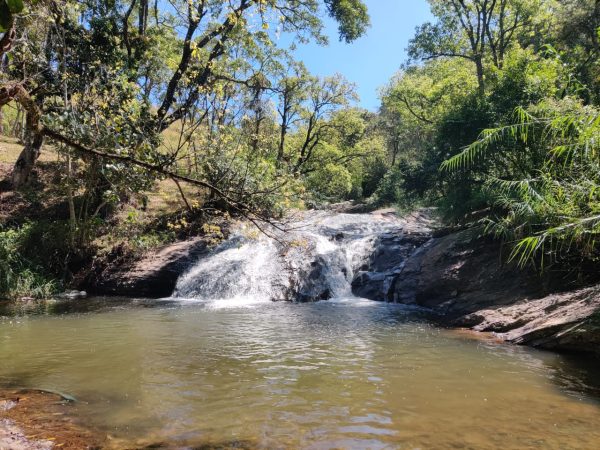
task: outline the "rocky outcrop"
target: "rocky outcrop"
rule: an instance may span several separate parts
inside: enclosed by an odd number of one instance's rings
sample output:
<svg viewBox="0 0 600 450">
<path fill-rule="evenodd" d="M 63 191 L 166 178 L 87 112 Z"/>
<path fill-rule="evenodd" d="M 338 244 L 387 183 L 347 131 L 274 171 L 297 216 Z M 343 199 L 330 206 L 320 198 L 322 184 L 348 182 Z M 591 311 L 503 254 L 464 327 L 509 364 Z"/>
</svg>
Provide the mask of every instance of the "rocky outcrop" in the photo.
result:
<svg viewBox="0 0 600 450">
<path fill-rule="evenodd" d="M 473 328 L 478 331 L 492 331 L 497 332 L 499 337 L 518 344 L 524 344 L 553 349 L 575 351 L 591 351 L 600 352 L 600 287 L 596 286 L 567 293 L 554 294 L 538 299 L 521 301 L 509 306 L 479 311 L 463 318 L 466 323 L 477 323 Z"/>
<path fill-rule="evenodd" d="M 449 319 L 455 319 L 460 316 L 492 306 L 510 305 L 521 299 L 542 295 L 546 290 L 542 278 L 531 272 L 524 272 L 512 264 L 506 263 L 506 252 L 500 244 L 487 239 L 479 238 L 468 230 L 437 238 L 433 238 L 411 256 L 405 263 L 403 269 L 396 279 L 388 295 L 388 299 L 395 302 L 423 306 L 444 314 Z"/>
<path fill-rule="evenodd" d="M 124 260 L 123 252 L 117 249 L 108 257 L 95 261 L 87 277 L 81 284 L 81 288 L 92 294 L 157 298 L 171 296 L 178 278 L 194 261 L 208 252 L 207 240 L 203 238 L 195 238 L 166 246 L 141 258 L 130 261 Z"/>
<path fill-rule="evenodd" d="M 469 328 L 484 332 L 494 332 L 499 337 L 510 342 L 557 350 L 600 352 L 600 286 L 577 289 L 564 285 L 565 279 L 551 275 L 543 276 L 533 271 L 522 270 L 507 262 L 507 249 L 497 242 L 480 237 L 468 230 L 435 237 L 425 229 L 417 240 L 413 251 L 401 245 L 403 241 L 400 234 L 389 242 L 383 240 L 370 259 L 365 271 L 359 273 L 354 282 L 357 294 L 365 294 L 370 298 L 423 307 L 433 312 L 437 320 L 444 325 Z M 393 251 L 396 257 L 387 257 L 386 251 Z"/>
<path fill-rule="evenodd" d="M 352 292 L 359 297 L 381 301 L 390 299 L 389 294 L 394 283 L 405 269 L 405 264 L 413 254 L 431 240 L 433 220 L 429 211 L 423 210 L 399 220 L 397 231 L 385 233 L 377 237 L 374 247 L 374 251 L 365 263 L 355 275 L 352 281 Z"/>
<path fill-rule="evenodd" d="M 388 299 L 388 295 L 394 282 L 403 271 L 405 263 L 414 252 L 427 242 L 430 238 L 426 232 L 413 233 L 401 231 L 397 233 L 388 233 L 382 236 L 378 237 L 375 245 L 376 251 L 370 256 L 368 261 L 355 276 L 352 282 L 352 291 L 357 296 L 374 300 L 383 300 Z"/>
</svg>

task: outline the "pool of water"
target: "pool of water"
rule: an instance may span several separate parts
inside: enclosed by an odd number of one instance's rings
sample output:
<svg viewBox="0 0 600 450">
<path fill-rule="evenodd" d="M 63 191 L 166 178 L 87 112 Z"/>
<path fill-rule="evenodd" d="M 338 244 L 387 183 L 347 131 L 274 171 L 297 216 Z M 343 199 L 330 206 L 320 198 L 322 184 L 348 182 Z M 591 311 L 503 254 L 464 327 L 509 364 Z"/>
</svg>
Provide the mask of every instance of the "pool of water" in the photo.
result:
<svg viewBox="0 0 600 450">
<path fill-rule="evenodd" d="M 354 299 L 308 304 L 165 301 L 107 301 L 98 299 L 55 306 L 52 314 L 9 314 L 0 319 L 0 385 L 48 389 L 77 397 L 76 413 L 84 422 L 107 433 L 114 448 L 136 447 L 161 442 L 184 446 L 227 443 L 247 448 L 360 449 L 465 448 L 572 448 L 591 449 L 600 446 L 599 364 L 535 350 L 501 344 L 489 339 L 473 339 L 462 333 L 432 327 L 417 310 Z"/>
</svg>

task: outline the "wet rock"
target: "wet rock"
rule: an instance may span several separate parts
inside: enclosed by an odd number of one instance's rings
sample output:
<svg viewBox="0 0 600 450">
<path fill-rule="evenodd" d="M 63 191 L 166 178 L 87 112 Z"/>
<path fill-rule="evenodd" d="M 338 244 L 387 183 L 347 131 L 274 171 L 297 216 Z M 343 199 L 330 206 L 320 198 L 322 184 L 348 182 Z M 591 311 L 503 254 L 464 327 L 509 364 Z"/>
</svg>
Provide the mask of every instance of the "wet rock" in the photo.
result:
<svg viewBox="0 0 600 450">
<path fill-rule="evenodd" d="M 495 332 L 502 339 L 519 344 L 525 344 L 549 349 L 600 352 L 600 286 L 566 292 L 558 277 L 542 276 L 537 272 L 520 269 L 505 261 L 508 250 L 492 240 L 480 238 L 468 230 L 432 239 L 408 257 L 395 277 L 389 295 L 389 301 L 420 306 L 433 310 L 442 324 L 471 328 L 478 331 Z"/>
<path fill-rule="evenodd" d="M 513 305 L 505 307 L 481 311 L 475 314 L 478 324 L 473 328 L 478 331 L 495 331 L 503 339 L 520 344 L 525 344 L 552 349 L 579 351 L 593 351 L 600 352 L 600 287 L 596 286 L 571 292 L 554 294 L 538 299 L 521 301 Z M 469 315 L 465 319 L 470 320 Z"/>
<path fill-rule="evenodd" d="M 375 300 L 386 300 L 387 286 L 391 283 L 390 275 L 386 273 L 382 273 L 361 271 L 356 274 L 352 282 L 352 290 L 353 294 L 359 297 Z"/>
<path fill-rule="evenodd" d="M 399 274 L 403 272 L 407 259 L 432 239 L 432 220 L 430 214 L 424 213 L 415 215 L 406 219 L 400 224 L 397 232 L 390 232 L 378 236 L 374 245 L 374 250 L 352 281 L 352 291 L 354 295 L 372 300 L 385 301 L 390 300 L 392 294 L 391 289 Z"/>
<path fill-rule="evenodd" d="M 85 298 L 87 297 L 87 291 L 70 290 L 62 293 L 57 296 L 60 298 L 71 300 L 73 300 Z"/>
<path fill-rule="evenodd" d="M 311 270 L 307 273 L 300 272 L 296 275 L 298 288 L 292 301 L 303 302 L 312 302 L 328 300 L 332 297 L 332 293 L 328 283 L 328 263 L 322 258 L 318 258 L 310 264 Z"/>
</svg>

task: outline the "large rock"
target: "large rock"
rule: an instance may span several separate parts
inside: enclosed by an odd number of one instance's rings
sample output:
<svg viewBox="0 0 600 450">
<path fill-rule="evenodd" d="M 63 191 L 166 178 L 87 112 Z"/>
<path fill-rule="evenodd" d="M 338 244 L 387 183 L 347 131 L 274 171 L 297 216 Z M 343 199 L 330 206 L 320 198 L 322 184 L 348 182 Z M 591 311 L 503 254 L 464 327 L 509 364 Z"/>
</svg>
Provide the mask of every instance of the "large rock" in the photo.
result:
<svg viewBox="0 0 600 450">
<path fill-rule="evenodd" d="M 484 332 L 495 332 L 501 338 L 514 343 L 558 350 L 600 352 L 600 286 L 569 291 L 565 290 L 564 279 L 548 274 L 542 276 L 534 271 L 521 269 L 506 261 L 507 249 L 497 242 L 475 236 L 472 231 L 463 231 L 430 240 L 407 258 L 395 279 L 388 295 L 390 301 L 426 307 L 433 311 L 441 322 L 447 325 L 465 327 Z"/>
<path fill-rule="evenodd" d="M 510 306 L 480 311 L 465 317 L 465 321 L 475 323 L 474 329 L 480 331 L 492 331 L 499 332 L 499 336 L 511 342 L 553 349 L 577 351 L 591 351 L 600 352 L 600 287 L 596 286 L 567 293 L 553 294 L 536 300 L 524 300 Z"/>
<path fill-rule="evenodd" d="M 524 298 L 543 295 L 546 291 L 542 278 L 531 272 L 522 270 L 511 264 L 505 263 L 507 251 L 498 243 L 476 236 L 468 230 L 433 239 L 408 258 L 395 280 L 389 296 L 392 301 L 402 303 L 414 304 L 434 309 L 452 318 L 495 305 L 499 306 L 511 304 Z"/>
<path fill-rule="evenodd" d="M 431 239 L 433 219 L 428 211 L 425 210 L 399 221 L 398 231 L 386 233 L 378 236 L 374 246 L 374 251 L 352 280 L 352 291 L 354 295 L 364 298 L 380 301 L 390 301 L 390 293 L 394 282 L 405 268 L 405 264 L 412 255 Z"/>
<path fill-rule="evenodd" d="M 168 245 L 139 259 L 124 262 L 118 249 L 106 259 L 95 261 L 90 272 L 82 284 L 88 292 L 98 295 L 131 296 L 136 297 L 159 298 L 170 296 L 173 292 L 178 278 L 192 263 L 202 256 L 208 253 L 208 247 L 205 238 L 196 238 Z"/>
</svg>

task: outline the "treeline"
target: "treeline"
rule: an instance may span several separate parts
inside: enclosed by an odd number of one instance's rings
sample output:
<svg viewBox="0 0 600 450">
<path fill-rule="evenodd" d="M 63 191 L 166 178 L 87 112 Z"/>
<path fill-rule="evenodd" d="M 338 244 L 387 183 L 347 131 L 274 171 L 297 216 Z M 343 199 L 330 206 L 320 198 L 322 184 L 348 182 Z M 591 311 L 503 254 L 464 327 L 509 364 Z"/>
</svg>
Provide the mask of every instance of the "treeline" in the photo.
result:
<svg viewBox="0 0 600 450">
<path fill-rule="evenodd" d="M 410 59 L 382 92 L 381 118 L 388 128 L 388 154 L 393 166 L 380 187 L 381 196 L 391 202 L 413 205 L 419 203 L 438 206 L 449 223 L 473 226 L 513 244 L 513 258 L 523 265 L 531 263 L 544 268 L 554 265 L 566 271 L 576 271 L 598 259 L 598 239 L 600 235 L 600 57 L 600 0 L 429 0 L 436 20 L 419 27 L 408 48 Z"/>
</svg>

